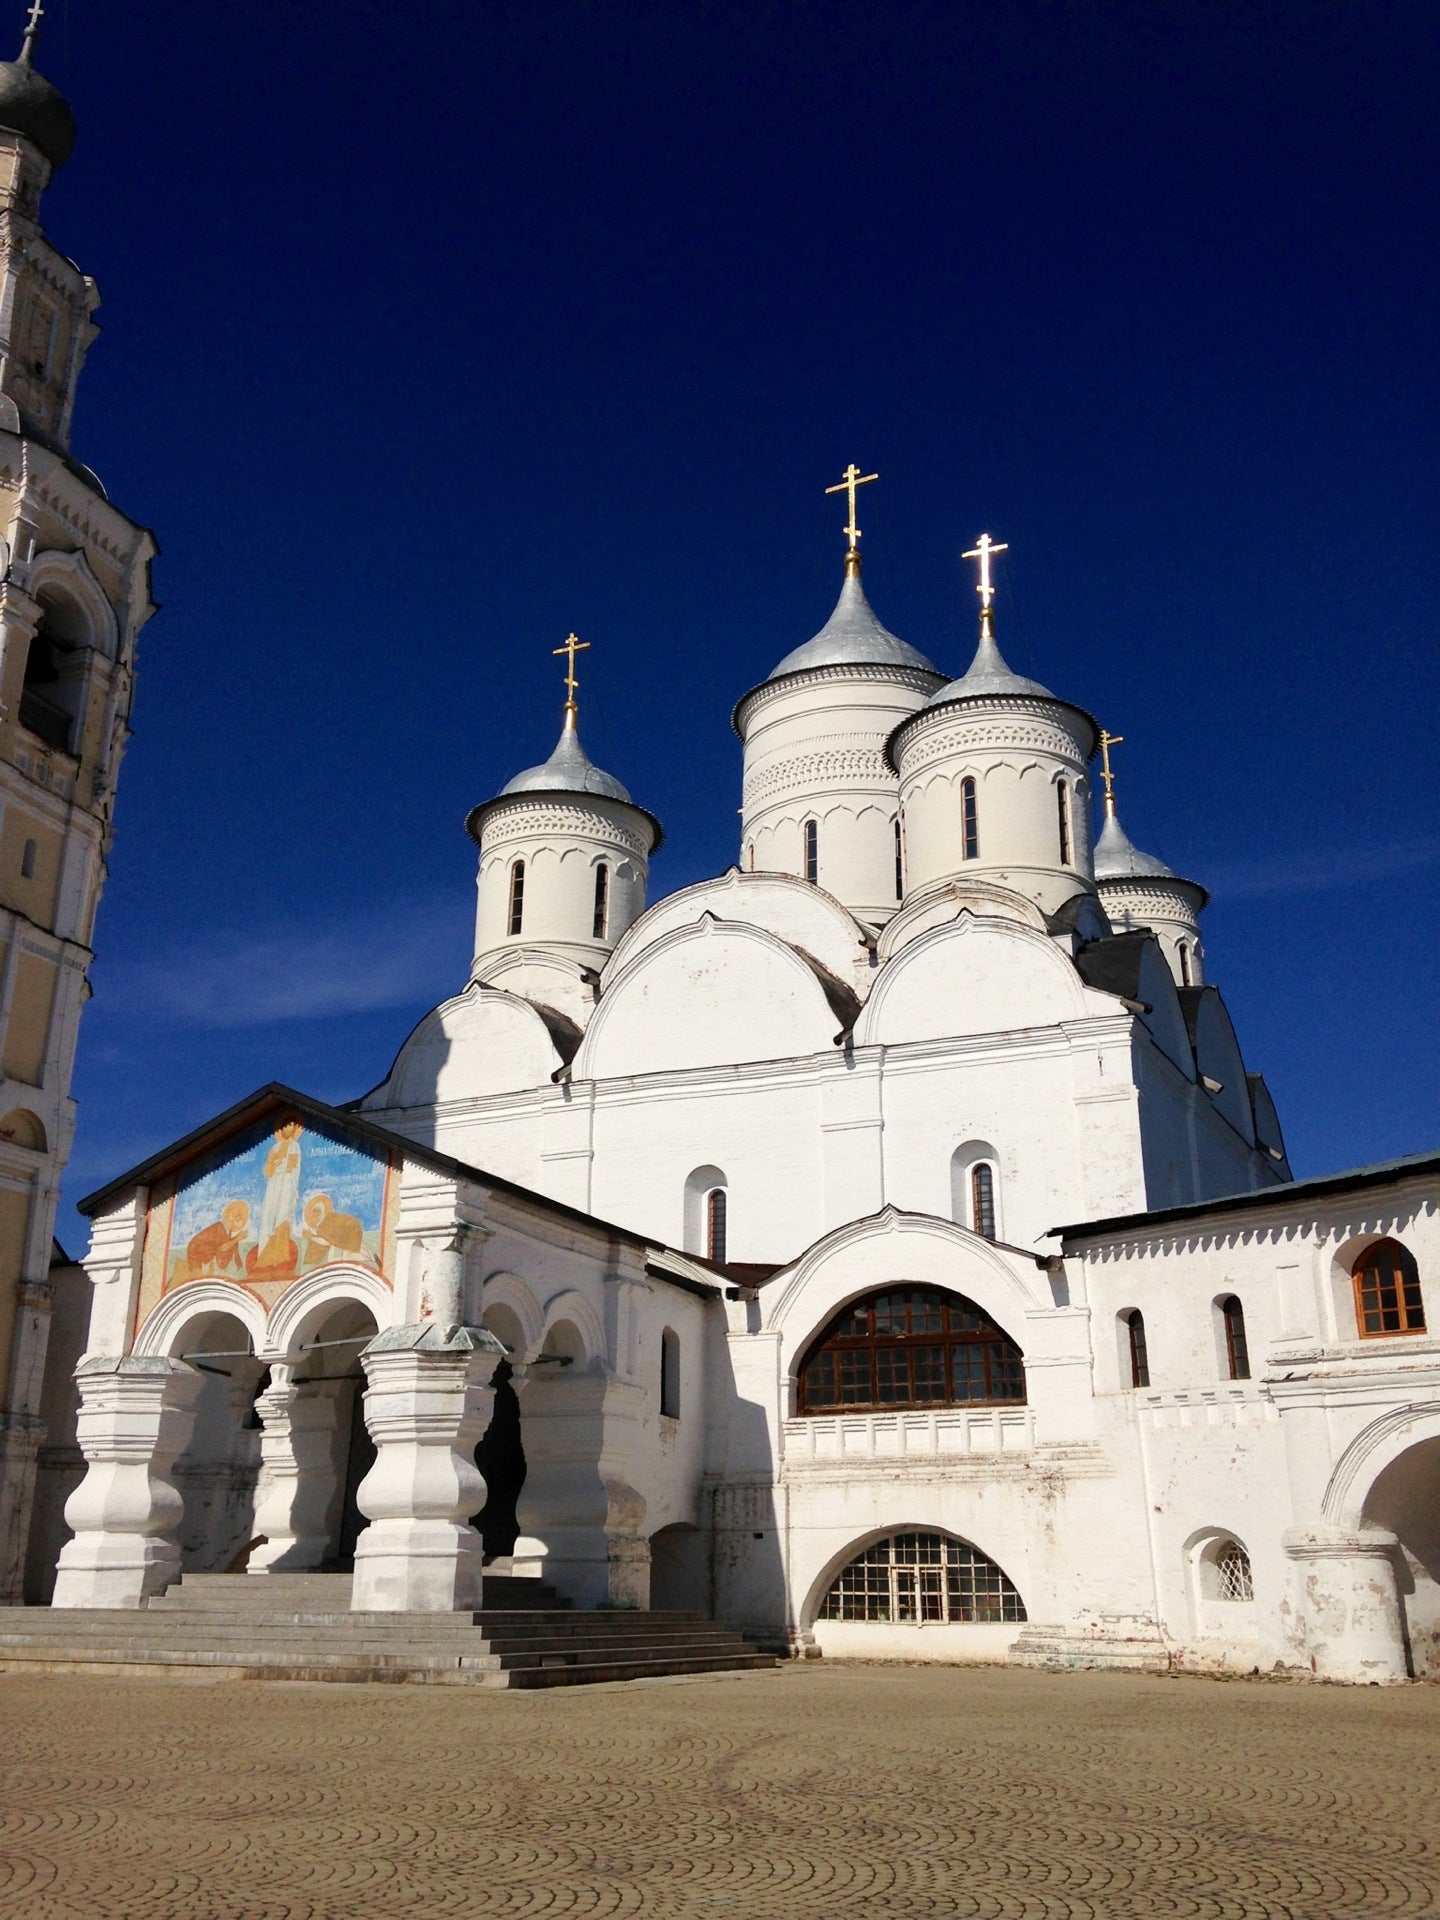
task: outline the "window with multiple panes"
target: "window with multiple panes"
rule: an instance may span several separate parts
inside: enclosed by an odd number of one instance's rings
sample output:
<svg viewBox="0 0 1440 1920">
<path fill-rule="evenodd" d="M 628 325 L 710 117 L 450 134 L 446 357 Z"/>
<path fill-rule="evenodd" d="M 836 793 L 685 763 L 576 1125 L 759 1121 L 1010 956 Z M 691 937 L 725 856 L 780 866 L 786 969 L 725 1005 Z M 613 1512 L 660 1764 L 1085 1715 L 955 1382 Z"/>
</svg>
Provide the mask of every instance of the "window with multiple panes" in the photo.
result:
<svg viewBox="0 0 1440 1920">
<path fill-rule="evenodd" d="M 1353 1270 L 1357 1323 L 1362 1337 L 1369 1337 L 1426 1332 L 1426 1325 L 1418 1268 L 1412 1254 L 1398 1241 L 1387 1238 L 1376 1243 L 1364 1254 Z"/>
<path fill-rule="evenodd" d="M 975 1233 L 989 1240 L 996 1240 L 996 1226 L 994 1172 L 989 1163 L 979 1162 L 971 1169 L 971 1224 Z"/>
<path fill-rule="evenodd" d="M 846 1566 L 827 1593 L 818 1617 L 823 1620 L 904 1623 L 932 1622 L 969 1623 L 1024 1622 L 1028 1615 L 1017 1589 L 998 1565 L 965 1542 L 934 1533 L 898 1533 L 869 1547 Z"/>
<path fill-rule="evenodd" d="M 522 931 L 525 875 L 525 861 L 517 860 L 511 865 L 510 878 L 508 931 L 511 936 L 517 935 Z"/>
<path fill-rule="evenodd" d="M 1131 1386 L 1135 1388 L 1148 1388 L 1150 1384 L 1145 1326 L 1142 1313 L 1137 1309 L 1128 1313 L 1125 1318 L 1131 1379 Z"/>
<path fill-rule="evenodd" d="M 1224 1329 L 1229 1377 L 1238 1380 L 1251 1378 L 1243 1305 L 1233 1294 L 1222 1301 L 1221 1308 Z"/>
<path fill-rule="evenodd" d="M 1229 1540 L 1222 1545 L 1215 1557 L 1216 1581 L 1216 1597 L 1222 1601 L 1247 1603 L 1253 1601 L 1254 1597 L 1251 1563 L 1247 1551 L 1237 1541 Z"/>
<path fill-rule="evenodd" d="M 967 1298 L 935 1288 L 903 1288 L 884 1291 L 853 1302 L 832 1320 L 806 1355 L 800 1367 L 799 1413 L 1024 1401 L 1027 1395 L 1021 1350 Z"/>
<path fill-rule="evenodd" d="M 1071 865 L 1072 849 L 1070 795 L 1068 785 L 1062 779 L 1057 786 L 1059 856 L 1061 865 Z"/>
<path fill-rule="evenodd" d="M 728 1203 L 726 1190 L 717 1188 L 709 1192 L 706 1198 L 706 1250 L 708 1258 L 723 1263 L 727 1258 Z"/>
<path fill-rule="evenodd" d="M 978 835 L 978 811 L 976 782 L 974 778 L 966 776 L 961 782 L 961 794 L 963 837 L 963 856 L 966 860 L 979 858 Z"/>
<path fill-rule="evenodd" d="M 814 884 L 818 881 L 818 823 L 813 819 L 805 821 L 803 832 L 804 858 L 804 878 Z"/>
<path fill-rule="evenodd" d="M 596 867 L 592 934 L 594 939 L 602 940 L 606 937 L 608 914 L 609 890 L 609 867 L 603 862 Z"/>
</svg>

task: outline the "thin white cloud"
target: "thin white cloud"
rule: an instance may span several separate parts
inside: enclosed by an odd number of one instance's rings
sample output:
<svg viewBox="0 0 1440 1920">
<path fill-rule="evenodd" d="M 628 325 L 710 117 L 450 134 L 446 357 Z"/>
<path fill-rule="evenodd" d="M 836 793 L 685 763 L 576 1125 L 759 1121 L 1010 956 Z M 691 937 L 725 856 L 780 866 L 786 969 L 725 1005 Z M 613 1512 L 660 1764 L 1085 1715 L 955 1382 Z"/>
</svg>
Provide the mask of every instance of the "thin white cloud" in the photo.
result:
<svg viewBox="0 0 1440 1920">
<path fill-rule="evenodd" d="M 1336 849 L 1323 847 L 1289 854 L 1278 854 L 1261 860 L 1226 864 L 1208 873 L 1205 881 L 1217 899 L 1226 901 L 1322 891 L 1403 875 L 1440 864 L 1440 840 L 1414 839 L 1365 848 Z"/>
<path fill-rule="evenodd" d="M 221 933 L 214 941 L 189 936 L 153 960 L 114 959 L 106 969 L 106 993 L 125 997 L 131 1013 L 192 1028 L 231 1028 L 328 1018 L 438 1000 L 463 986 L 467 935 L 452 899 L 442 903 L 386 903 L 361 916 L 348 916 L 322 933 L 275 930 L 237 942 Z"/>
</svg>

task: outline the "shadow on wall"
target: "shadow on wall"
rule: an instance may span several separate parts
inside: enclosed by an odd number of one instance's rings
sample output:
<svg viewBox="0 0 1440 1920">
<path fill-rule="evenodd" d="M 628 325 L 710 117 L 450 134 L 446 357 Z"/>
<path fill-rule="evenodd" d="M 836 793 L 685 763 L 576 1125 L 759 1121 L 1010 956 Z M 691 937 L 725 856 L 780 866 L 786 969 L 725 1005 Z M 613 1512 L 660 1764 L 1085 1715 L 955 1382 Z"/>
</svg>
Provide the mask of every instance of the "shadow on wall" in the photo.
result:
<svg viewBox="0 0 1440 1920">
<path fill-rule="evenodd" d="M 1364 1502 L 1363 1523 L 1393 1531 L 1400 1543 L 1396 1576 L 1405 1625 L 1412 1673 L 1418 1678 L 1440 1675 L 1440 1441 L 1439 1437 L 1420 1441 L 1380 1472 Z"/>
<path fill-rule="evenodd" d="M 719 1405 L 728 1406 L 719 1448 L 723 1479 L 711 1495 L 711 1616 L 740 1631 L 767 1650 L 791 1653 L 794 1622 L 788 1596 L 783 1489 L 777 1485 L 778 1467 L 774 1437 L 764 1405 L 745 1397 L 747 1383 L 735 1379 L 731 1344 L 721 1337 L 712 1356 Z M 759 1303 L 750 1302 L 746 1310 L 758 1330 Z"/>
</svg>

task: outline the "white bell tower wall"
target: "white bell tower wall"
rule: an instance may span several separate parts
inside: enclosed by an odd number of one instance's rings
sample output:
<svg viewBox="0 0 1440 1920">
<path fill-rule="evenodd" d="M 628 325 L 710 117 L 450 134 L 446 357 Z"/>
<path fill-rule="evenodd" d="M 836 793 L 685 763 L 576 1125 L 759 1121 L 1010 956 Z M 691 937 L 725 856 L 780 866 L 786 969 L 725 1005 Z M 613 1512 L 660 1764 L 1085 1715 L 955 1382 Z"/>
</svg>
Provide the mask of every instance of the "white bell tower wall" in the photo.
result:
<svg viewBox="0 0 1440 1920">
<path fill-rule="evenodd" d="M 923 706 L 939 678 L 920 669 L 892 665 L 823 666 L 765 683 L 742 701 L 735 718 L 745 746 L 740 868 L 810 878 L 862 920 L 880 925 L 897 911 L 896 823 L 899 815 L 899 783 L 884 751 L 891 732 Z M 808 846 L 807 823 L 814 823 Z"/>
<path fill-rule="evenodd" d="M 971 699 L 930 709 L 902 729 L 893 745 L 903 817 L 907 898 L 940 880 L 981 877 L 1001 883 L 1053 913 L 1079 890 L 1094 891 L 1090 821 L 1091 789 L 1085 766 L 1091 746 L 1091 723 L 1077 711 L 1049 699 L 1007 696 Z"/>
</svg>

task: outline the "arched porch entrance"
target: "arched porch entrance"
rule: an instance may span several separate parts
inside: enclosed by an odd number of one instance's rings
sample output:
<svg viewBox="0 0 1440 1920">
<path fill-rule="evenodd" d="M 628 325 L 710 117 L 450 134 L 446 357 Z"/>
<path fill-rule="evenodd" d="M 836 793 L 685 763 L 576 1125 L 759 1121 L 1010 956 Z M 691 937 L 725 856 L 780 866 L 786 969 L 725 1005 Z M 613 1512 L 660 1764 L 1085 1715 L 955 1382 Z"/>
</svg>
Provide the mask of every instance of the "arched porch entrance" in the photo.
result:
<svg viewBox="0 0 1440 1920">
<path fill-rule="evenodd" d="M 1395 1574 L 1410 1668 L 1416 1678 L 1440 1675 L 1440 1434 L 1412 1444 L 1381 1470 L 1365 1496 L 1361 1522 L 1366 1528 L 1385 1529 L 1396 1537 Z"/>
<path fill-rule="evenodd" d="M 184 1505 L 177 1536 L 183 1572 L 239 1571 L 245 1564 L 255 1533 L 254 1521 L 260 1462 L 261 1422 L 256 1401 L 269 1382 L 269 1370 L 254 1352 L 250 1331 L 235 1314 L 212 1310 L 187 1323 L 172 1350 L 201 1376 L 189 1438 L 176 1461 L 172 1477 Z"/>
</svg>

